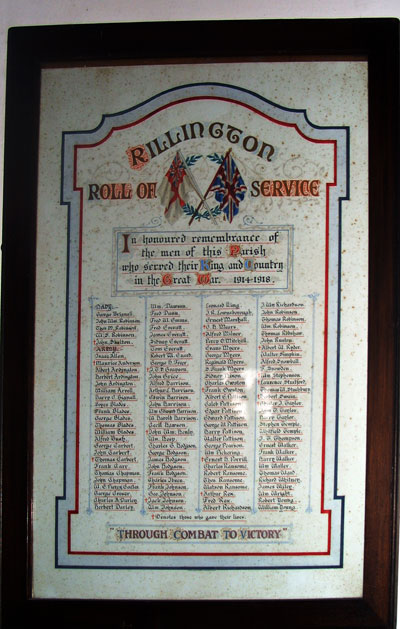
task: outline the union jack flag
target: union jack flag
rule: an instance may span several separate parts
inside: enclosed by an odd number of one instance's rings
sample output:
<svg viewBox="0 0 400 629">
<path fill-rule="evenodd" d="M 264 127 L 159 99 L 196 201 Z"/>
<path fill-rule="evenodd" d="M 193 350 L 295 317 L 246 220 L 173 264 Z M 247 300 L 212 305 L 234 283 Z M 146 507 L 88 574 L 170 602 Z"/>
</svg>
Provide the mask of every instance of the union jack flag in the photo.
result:
<svg viewBox="0 0 400 629">
<path fill-rule="evenodd" d="M 220 203 L 220 207 L 221 211 L 231 224 L 233 218 L 239 211 L 239 204 L 244 198 L 247 188 L 233 159 L 229 150 L 225 156 L 209 188 L 209 192 L 214 192 L 216 201 Z"/>
<path fill-rule="evenodd" d="M 191 187 L 187 176 L 187 172 L 181 158 L 177 153 L 168 170 L 159 189 L 159 193 L 161 201 L 165 208 L 165 213 L 167 220 L 171 223 L 175 222 L 182 214 L 182 209 L 186 202 L 184 198 Z"/>
</svg>

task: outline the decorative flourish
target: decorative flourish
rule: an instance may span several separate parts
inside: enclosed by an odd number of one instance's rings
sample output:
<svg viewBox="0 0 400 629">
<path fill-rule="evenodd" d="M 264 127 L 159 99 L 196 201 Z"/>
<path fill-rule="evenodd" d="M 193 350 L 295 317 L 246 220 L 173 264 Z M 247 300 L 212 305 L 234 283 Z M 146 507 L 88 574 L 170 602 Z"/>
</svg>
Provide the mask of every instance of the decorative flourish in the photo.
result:
<svg viewBox="0 0 400 629">
<path fill-rule="evenodd" d="M 262 223 L 261 223 L 254 218 L 254 217 L 249 215 L 245 215 L 243 218 L 243 224 L 248 226 L 256 224 L 258 225 L 262 225 Z"/>
<path fill-rule="evenodd" d="M 162 218 L 160 217 L 153 217 L 150 222 L 149 224 L 142 225 L 139 227 L 144 228 L 152 228 L 159 227 L 162 223 Z"/>
<path fill-rule="evenodd" d="M 95 178 L 106 178 L 110 181 L 120 181 L 123 174 L 127 172 L 127 170 L 124 166 L 117 162 L 107 162 L 107 163 L 100 165 L 96 170 L 94 174 Z"/>
<path fill-rule="evenodd" d="M 295 178 L 302 178 L 304 171 L 304 161 L 299 154 L 287 160 L 283 165 L 283 172 L 286 177 Z"/>
</svg>

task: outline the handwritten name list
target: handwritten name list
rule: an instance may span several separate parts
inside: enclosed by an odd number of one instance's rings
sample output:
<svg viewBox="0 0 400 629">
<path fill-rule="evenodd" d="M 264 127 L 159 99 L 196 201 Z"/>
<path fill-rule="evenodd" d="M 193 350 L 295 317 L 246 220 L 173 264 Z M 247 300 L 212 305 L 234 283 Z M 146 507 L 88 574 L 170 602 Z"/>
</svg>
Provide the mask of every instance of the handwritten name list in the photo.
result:
<svg viewBox="0 0 400 629">
<path fill-rule="evenodd" d="M 313 301 L 295 302 L 288 299 L 271 301 L 249 294 L 233 299 L 217 299 L 206 296 L 178 297 L 146 296 L 139 300 L 136 310 L 124 309 L 119 302 L 92 304 L 93 329 L 92 394 L 91 508 L 97 511 L 128 511 L 150 520 L 245 520 L 253 513 L 298 511 L 302 495 L 299 489 L 304 481 L 298 465 L 308 452 L 304 432 L 307 426 L 312 400 L 312 356 L 305 351 L 304 326 L 312 319 Z"/>
</svg>

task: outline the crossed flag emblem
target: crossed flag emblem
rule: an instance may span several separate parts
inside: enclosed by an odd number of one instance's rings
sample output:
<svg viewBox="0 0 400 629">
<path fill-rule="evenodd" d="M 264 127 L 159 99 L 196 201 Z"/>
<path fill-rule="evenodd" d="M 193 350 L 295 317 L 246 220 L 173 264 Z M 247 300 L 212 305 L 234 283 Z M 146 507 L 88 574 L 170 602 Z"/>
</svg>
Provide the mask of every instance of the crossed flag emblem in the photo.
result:
<svg viewBox="0 0 400 629">
<path fill-rule="evenodd" d="M 187 162 L 180 151 L 177 152 L 161 184 L 159 191 L 161 201 L 165 209 L 164 213 L 169 223 L 174 223 L 183 213 L 183 209 L 188 207 L 187 199 L 189 191 L 194 190 L 199 198 L 198 206 L 191 213 L 189 227 L 196 218 L 200 219 L 200 210 L 204 207 L 215 225 L 217 222 L 209 202 L 212 194 L 219 205 L 219 213 L 223 214 L 225 220 L 232 222 L 233 218 L 239 211 L 239 205 L 245 195 L 247 188 L 245 184 L 229 149 L 223 158 L 205 194 L 203 195 Z"/>
</svg>

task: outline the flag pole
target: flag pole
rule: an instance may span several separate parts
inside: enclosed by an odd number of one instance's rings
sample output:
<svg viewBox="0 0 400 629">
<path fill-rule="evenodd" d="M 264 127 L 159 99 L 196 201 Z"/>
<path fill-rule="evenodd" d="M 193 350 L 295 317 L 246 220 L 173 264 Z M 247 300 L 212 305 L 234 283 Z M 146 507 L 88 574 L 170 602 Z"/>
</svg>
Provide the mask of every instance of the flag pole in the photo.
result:
<svg viewBox="0 0 400 629">
<path fill-rule="evenodd" d="M 216 178 L 217 177 L 222 165 L 230 153 L 232 149 L 230 147 L 225 156 L 211 182 L 203 198 L 200 203 L 196 209 L 189 222 L 189 226 L 190 226 L 197 215 L 198 215 L 199 211 L 203 204 L 206 200 L 207 195 L 209 194 L 210 190 L 213 185 Z"/>
<path fill-rule="evenodd" d="M 205 198 L 202 194 L 199 187 L 189 166 L 187 165 L 182 153 L 179 149 L 178 151 L 178 156 L 181 161 L 191 183 L 195 191 L 200 198 L 202 203 L 204 203 L 205 207 L 209 211 L 211 219 L 213 220 L 214 224 L 218 224 L 215 218 L 212 214 L 211 209 L 207 202 Z"/>
</svg>

